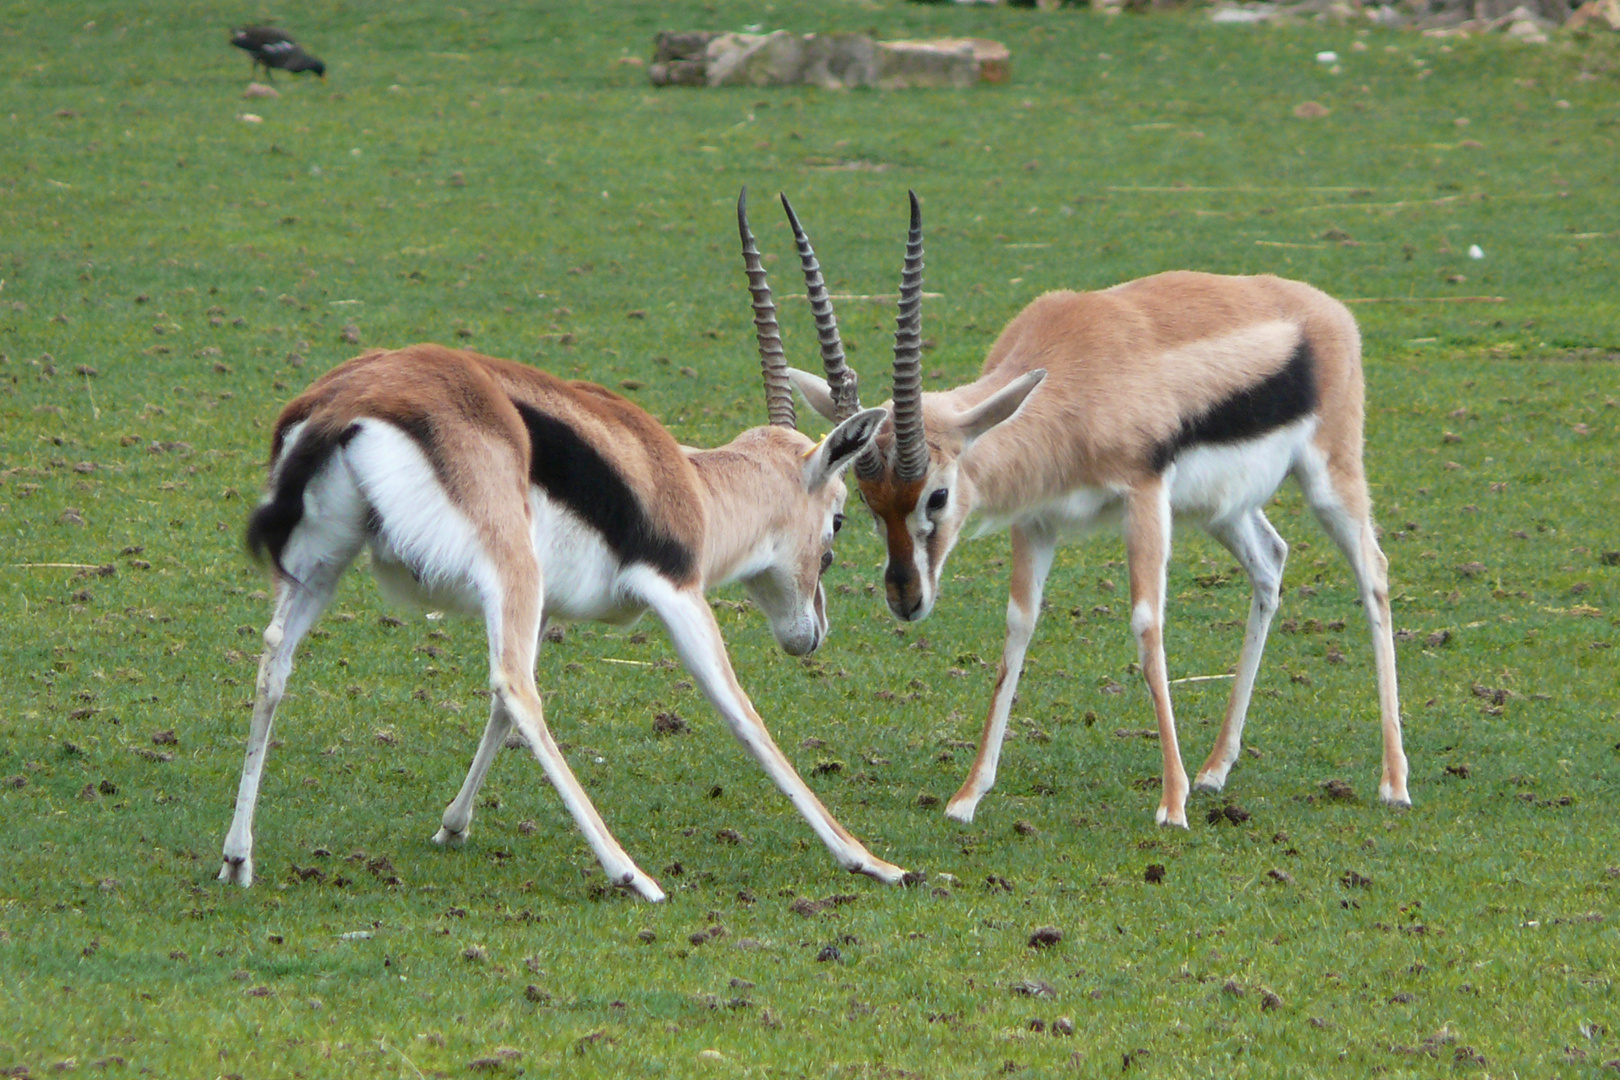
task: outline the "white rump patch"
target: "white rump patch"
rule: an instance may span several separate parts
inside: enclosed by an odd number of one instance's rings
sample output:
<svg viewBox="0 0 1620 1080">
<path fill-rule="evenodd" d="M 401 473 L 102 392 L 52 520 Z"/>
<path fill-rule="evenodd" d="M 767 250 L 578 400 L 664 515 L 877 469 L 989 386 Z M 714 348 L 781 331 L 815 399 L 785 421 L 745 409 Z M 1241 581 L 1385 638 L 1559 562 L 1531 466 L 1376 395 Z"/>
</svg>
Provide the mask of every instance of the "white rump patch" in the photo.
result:
<svg viewBox="0 0 1620 1080">
<path fill-rule="evenodd" d="M 469 521 L 445 491 L 420 447 L 405 433 L 383 421 L 369 419 L 358 421 L 362 431 L 341 451 L 381 528 L 371 543 L 373 571 L 383 592 L 392 600 L 411 606 L 499 618 L 502 592 L 500 582 Z"/>
</svg>

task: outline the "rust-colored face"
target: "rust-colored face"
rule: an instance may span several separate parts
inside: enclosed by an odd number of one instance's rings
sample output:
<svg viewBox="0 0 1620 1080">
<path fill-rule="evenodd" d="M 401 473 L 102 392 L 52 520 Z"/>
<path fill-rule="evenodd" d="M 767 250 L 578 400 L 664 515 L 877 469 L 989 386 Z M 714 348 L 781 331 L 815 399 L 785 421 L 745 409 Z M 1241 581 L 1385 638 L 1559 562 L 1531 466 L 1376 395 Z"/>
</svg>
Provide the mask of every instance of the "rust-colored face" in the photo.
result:
<svg viewBox="0 0 1620 1080">
<path fill-rule="evenodd" d="M 925 595 L 932 590 L 925 589 L 924 568 L 919 566 L 913 520 L 927 478 L 909 483 L 900 481 L 890 467 L 873 480 L 860 479 L 859 484 L 863 497 L 885 537 L 888 555 L 884 578 L 886 598 L 892 613 L 903 621 L 911 621 L 926 613 Z"/>
</svg>

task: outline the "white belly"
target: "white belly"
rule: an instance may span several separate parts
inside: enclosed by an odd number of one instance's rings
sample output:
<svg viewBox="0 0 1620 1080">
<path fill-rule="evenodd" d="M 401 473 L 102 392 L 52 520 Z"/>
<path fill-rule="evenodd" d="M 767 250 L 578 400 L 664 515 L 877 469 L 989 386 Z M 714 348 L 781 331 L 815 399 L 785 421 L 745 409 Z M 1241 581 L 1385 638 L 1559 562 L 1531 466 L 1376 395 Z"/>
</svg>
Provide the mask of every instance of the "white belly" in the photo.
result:
<svg viewBox="0 0 1620 1080">
<path fill-rule="evenodd" d="M 570 622 L 593 621 L 620 623 L 632 622 L 644 612 L 645 606 L 632 598 L 623 586 L 619 561 L 597 533 L 585 525 L 576 515 L 546 497 L 539 489 L 531 489 L 530 506 L 533 519 L 533 539 L 544 580 L 544 609 L 546 619 Z"/>
<path fill-rule="evenodd" d="M 1181 452 L 1167 471 L 1172 514 L 1205 523 L 1233 518 L 1268 502 L 1308 445 L 1318 422 L 1314 415 L 1243 443 L 1197 445 Z M 1122 524 L 1124 492 L 1104 487 L 1080 487 L 1009 517 L 983 516 L 974 534 L 980 536 L 1016 524 L 1062 537 L 1071 537 Z"/>
<path fill-rule="evenodd" d="M 1192 516 L 1207 522 L 1232 518 L 1268 502 L 1308 444 L 1318 422 L 1313 416 L 1244 442 L 1190 447 L 1178 455 L 1171 469 L 1171 504 L 1174 514 Z"/>
</svg>

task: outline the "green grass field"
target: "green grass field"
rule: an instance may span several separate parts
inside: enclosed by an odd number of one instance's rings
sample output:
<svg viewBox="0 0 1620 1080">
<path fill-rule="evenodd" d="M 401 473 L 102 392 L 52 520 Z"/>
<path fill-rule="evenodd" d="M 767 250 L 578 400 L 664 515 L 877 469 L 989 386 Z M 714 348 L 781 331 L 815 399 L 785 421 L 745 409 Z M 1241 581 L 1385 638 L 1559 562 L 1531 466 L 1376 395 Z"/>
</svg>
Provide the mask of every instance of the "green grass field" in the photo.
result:
<svg viewBox="0 0 1620 1080">
<path fill-rule="evenodd" d="M 1215 27 L 1196 12 L 1138 18 L 869 2 L 225 5 L 0 0 L 0 1074 L 217 1077 L 619 1076 L 1107 1076 L 1606 1076 L 1620 1057 L 1620 716 L 1617 494 L 1620 51 L 1611 41 L 1442 40 L 1329 25 Z M 1005 536 L 962 547 L 932 620 L 897 629 L 878 598 L 882 546 L 868 528 L 847 529 L 830 582 L 834 635 L 811 660 L 785 658 L 736 589 L 718 599 L 740 680 L 829 809 L 878 854 L 931 875 L 925 887 L 895 891 L 844 876 L 683 680 L 660 628 L 574 628 L 540 660 L 551 725 L 611 828 L 671 895 L 656 907 L 613 893 L 526 753 L 501 756 L 467 847 L 446 853 L 428 843 L 484 725 L 481 628 L 391 616 L 357 573 L 307 646 L 281 711 L 257 823 L 258 887 L 229 891 L 213 882 L 238 776 L 268 581 L 240 546 L 279 405 L 358 347 L 441 340 L 621 387 L 690 444 L 718 444 L 764 416 L 731 204 L 747 182 L 779 295 L 796 292 L 788 237 L 764 195 L 791 193 L 838 293 L 891 293 L 899 273 L 907 186 L 923 196 L 928 230 L 927 387 L 968 379 L 1002 323 L 1045 288 L 1094 288 L 1170 267 L 1293 275 L 1361 303 L 1369 397 L 1368 469 L 1391 560 L 1414 809 L 1377 805 L 1378 731 L 1372 660 L 1347 570 L 1288 487 L 1271 516 L 1294 550 L 1240 765 L 1221 799 L 1195 798 L 1188 833 L 1153 827 L 1159 757 L 1128 631 L 1121 544 L 1108 536 L 1061 551 L 996 787 L 968 829 L 940 815 L 970 761 L 1003 633 Z M 1014 81 L 969 92 L 653 91 L 638 65 L 658 30 L 750 25 L 995 37 L 1015 52 Z M 1177 538 L 1167 639 L 1173 676 L 1225 673 L 1236 662 L 1248 589 L 1223 550 L 1191 532 Z M 327 83 L 279 77 L 280 100 L 243 101 L 249 61 L 225 42 L 231 21 L 274 16 L 330 65 Z M 892 310 L 850 302 L 840 312 L 870 399 L 884 397 Z M 1227 684 L 1176 687 L 1188 766 L 1208 752 Z M 783 302 L 789 357 L 814 364 L 808 313 Z M 656 738 L 652 718 L 672 710 L 689 732 Z M 1026 944 L 1043 925 L 1064 933 L 1054 948 Z"/>
</svg>

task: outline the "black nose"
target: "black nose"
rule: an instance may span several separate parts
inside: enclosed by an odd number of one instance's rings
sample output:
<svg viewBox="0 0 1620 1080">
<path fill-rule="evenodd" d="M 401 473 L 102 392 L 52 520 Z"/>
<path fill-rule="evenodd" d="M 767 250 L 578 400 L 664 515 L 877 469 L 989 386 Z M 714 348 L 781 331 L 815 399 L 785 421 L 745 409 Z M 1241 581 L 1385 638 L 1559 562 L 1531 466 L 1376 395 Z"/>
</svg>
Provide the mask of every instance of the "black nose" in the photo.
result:
<svg viewBox="0 0 1620 1080">
<path fill-rule="evenodd" d="M 891 609 L 897 617 L 909 621 L 921 606 L 921 600 L 919 583 L 914 569 L 904 564 L 891 563 L 887 568 L 885 574 L 885 588 L 887 600 Z"/>
</svg>

